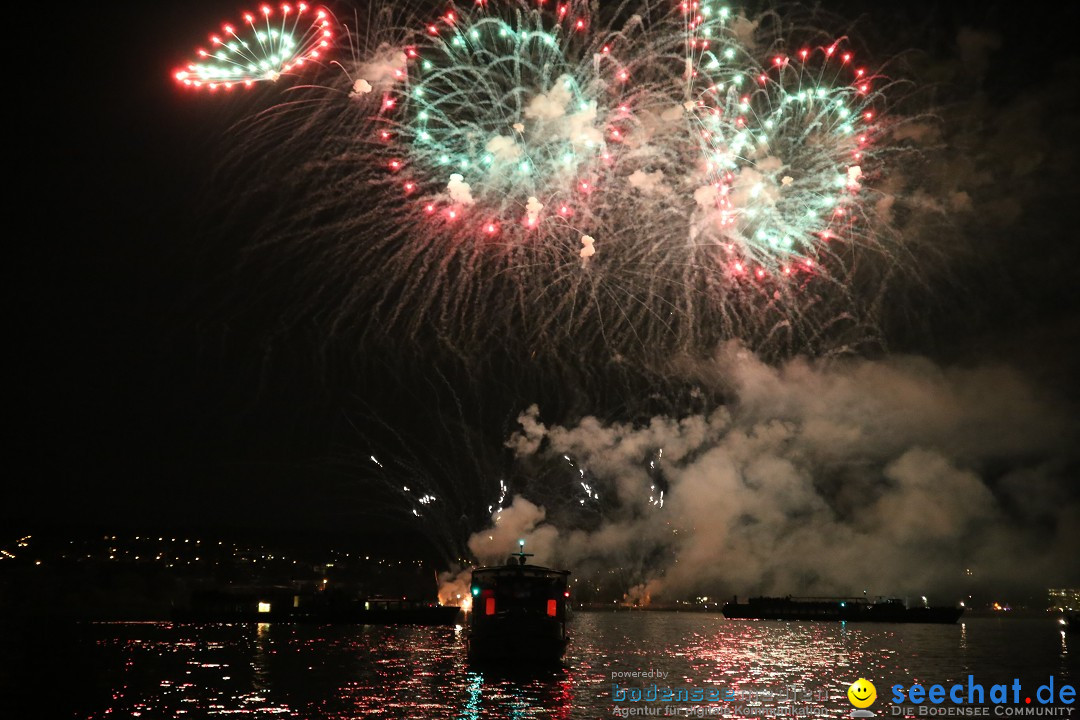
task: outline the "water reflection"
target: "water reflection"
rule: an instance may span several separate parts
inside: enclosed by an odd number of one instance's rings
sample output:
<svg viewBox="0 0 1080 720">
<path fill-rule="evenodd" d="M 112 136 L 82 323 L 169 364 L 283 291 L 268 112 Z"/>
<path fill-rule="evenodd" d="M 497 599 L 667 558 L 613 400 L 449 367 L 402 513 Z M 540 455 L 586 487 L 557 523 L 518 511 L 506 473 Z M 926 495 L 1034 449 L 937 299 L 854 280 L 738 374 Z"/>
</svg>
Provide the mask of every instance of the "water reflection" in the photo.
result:
<svg viewBox="0 0 1080 720">
<path fill-rule="evenodd" d="M 467 674 L 467 699 L 460 713 L 455 716 L 461 720 L 478 720 L 482 718 L 570 718 L 573 704 L 573 673 L 564 667 L 553 669 L 538 668 L 509 671 L 505 669 L 471 669 Z"/>
<path fill-rule="evenodd" d="M 972 673 L 988 683 L 1004 673 L 1030 676 L 1043 683 L 1050 672 L 1065 680 L 1071 669 L 1068 639 L 1048 623 L 973 619 L 955 627 L 729 621 L 700 613 L 578 614 L 569 652 L 562 667 L 523 669 L 510 665 L 474 666 L 466 661 L 461 635 L 455 628 L 259 625 L 100 625 L 83 627 L 94 643 L 102 681 L 110 682 L 106 701 L 78 715 L 87 718 L 141 717 L 178 718 L 224 714 L 305 718 L 456 718 L 466 720 L 493 718 L 590 718 L 613 715 L 613 685 L 687 686 L 741 692 L 761 705 L 792 706 L 811 701 L 837 719 L 851 712 L 844 693 L 853 679 L 863 676 L 885 683 L 948 682 Z M 654 679 L 629 679 L 621 673 L 655 671 Z"/>
<path fill-rule="evenodd" d="M 1069 640 L 1067 631 L 1063 629 L 1059 630 L 1061 640 L 1060 651 L 1061 673 L 1067 673 L 1068 671 L 1070 661 L 1069 652 Z"/>
</svg>

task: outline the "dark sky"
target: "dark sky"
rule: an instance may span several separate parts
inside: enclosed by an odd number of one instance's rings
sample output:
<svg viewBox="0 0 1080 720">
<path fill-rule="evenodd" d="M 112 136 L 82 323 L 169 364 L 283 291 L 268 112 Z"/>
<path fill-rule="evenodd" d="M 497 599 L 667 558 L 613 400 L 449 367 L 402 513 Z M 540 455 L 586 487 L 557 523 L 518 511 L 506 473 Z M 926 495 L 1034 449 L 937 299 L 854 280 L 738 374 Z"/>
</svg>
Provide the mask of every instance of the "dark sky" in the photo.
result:
<svg viewBox="0 0 1080 720">
<path fill-rule="evenodd" d="M 168 74 L 208 29 L 241 8 L 226 4 L 165 1 L 152 3 L 124 2 L 44 9 L 37 14 L 32 48 L 13 57 L 5 90 L 16 129 L 7 139 L 17 163 L 7 176 L 17 187 L 9 203 L 7 306 L 12 330 L 9 337 L 7 464 L 0 523 L 13 528 L 72 525 L 353 528 L 370 521 L 368 499 L 340 457 L 364 452 L 349 421 L 351 405 L 361 389 L 332 362 L 318 368 L 312 358 L 317 339 L 298 331 L 266 347 L 274 304 L 231 315 L 236 287 L 229 288 L 237 245 L 216 244 L 204 210 L 221 200 L 215 183 L 223 128 L 240 116 L 220 98 L 194 97 L 175 88 Z M 1048 188 L 1044 199 L 1025 208 L 1026 220 L 1015 227 L 992 271 L 971 278 L 977 314 L 941 310 L 929 330 L 900 335 L 901 349 L 964 362 L 983 352 L 997 353 L 1057 382 L 1077 363 L 1076 183 L 1072 179 Z M 913 28 L 929 58 L 955 56 L 955 35 L 963 25 L 995 32 L 1005 39 L 984 81 L 989 111 L 1013 103 L 1032 87 L 1044 87 L 1076 53 L 1069 22 L 1055 11 L 1043 16 L 1018 3 L 950 3 L 947 11 L 926 3 L 849 3 L 834 6 L 842 16 L 871 15 L 884 43 L 893 42 L 890 26 Z M 1042 125 L 1075 158 L 1075 125 L 1064 119 Z M 363 389 L 382 384 L 377 376 L 363 380 Z M 414 384 L 394 375 L 384 385 Z M 1075 398 L 1075 385 L 1062 391 Z"/>
<path fill-rule="evenodd" d="M 306 457 L 322 418 L 304 400 L 306 388 L 258 403 L 249 358 L 232 358 L 213 329 L 214 301 L 204 290 L 229 268 L 199 236 L 206 228 L 198 209 L 206 205 L 220 147 L 217 135 L 230 118 L 207 99 L 177 92 L 169 73 L 206 31 L 235 8 L 172 2 L 152 4 L 126 3 L 68 8 L 52 25 L 57 32 L 19 103 L 20 200 L 11 209 L 22 239 L 7 288 L 15 333 L 11 346 L 18 370 L 11 375 L 14 473 L 1 514 L 9 521 L 147 524 L 232 522 L 238 508 L 254 509 L 255 524 L 274 523 L 274 517 L 257 518 L 261 498 L 278 498 L 287 487 L 290 471 L 278 467 L 280 458 Z M 306 494 L 294 493 L 287 504 L 304 509 Z"/>
</svg>

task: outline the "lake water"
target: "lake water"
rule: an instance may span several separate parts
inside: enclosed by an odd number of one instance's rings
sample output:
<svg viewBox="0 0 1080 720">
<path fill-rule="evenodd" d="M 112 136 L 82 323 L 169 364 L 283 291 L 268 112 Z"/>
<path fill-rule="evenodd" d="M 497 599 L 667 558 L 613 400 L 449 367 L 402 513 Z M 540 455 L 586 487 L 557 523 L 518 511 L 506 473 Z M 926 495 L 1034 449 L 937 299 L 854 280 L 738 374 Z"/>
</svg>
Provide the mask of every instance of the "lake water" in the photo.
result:
<svg viewBox="0 0 1080 720">
<path fill-rule="evenodd" d="M 1054 619 L 974 618 L 953 626 L 729 621 L 717 615 L 690 613 L 578 613 L 572 620 L 573 640 L 562 668 L 532 671 L 469 667 L 460 634 L 454 627 L 255 625 L 94 624 L 8 628 L 0 637 L 3 700 L 22 702 L 18 717 L 133 718 L 271 717 L 290 718 L 590 718 L 625 716 L 849 716 L 852 710 L 845 691 L 856 678 L 865 676 L 876 685 L 879 700 L 870 708 L 879 717 L 893 714 L 892 685 L 967 683 L 969 674 L 989 692 L 991 683 L 1021 681 L 1020 705 L 1053 675 L 1056 688 L 1076 684 L 1080 638 L 1063 634 Z M 664 700 L 664 688 L 687 691 L 686 701 Z M 688 692 L 713 690 L 712 702 Z M 656 702 L 645 701 L 654 685 L 659 694 Z M 622 673 L 657 673 L 659 677 L 632 677 Z M 989 717 L 999 716 L 1004 707 L 989 707 Z M 629 688 L 626 701 L 616 698 Z"/>
</svg>

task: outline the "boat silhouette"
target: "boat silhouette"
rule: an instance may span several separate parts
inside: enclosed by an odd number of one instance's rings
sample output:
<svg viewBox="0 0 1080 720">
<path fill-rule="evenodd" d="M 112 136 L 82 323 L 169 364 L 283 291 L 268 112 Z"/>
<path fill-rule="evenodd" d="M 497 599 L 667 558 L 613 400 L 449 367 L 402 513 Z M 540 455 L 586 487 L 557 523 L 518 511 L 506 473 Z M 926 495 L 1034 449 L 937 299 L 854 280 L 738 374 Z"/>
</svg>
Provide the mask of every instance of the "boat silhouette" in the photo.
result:
<svg viewBox="0 0 1080 720">
<path fill-rule="evenodd" d="M 511 555 L 505 565 L 473 569 L 471 586 L 472 608 L 468 616 L 466 640 L 468 658 L 475 663 L 506 660 L 533 662 L 558 662 L 564 654 L 569 638 L 566 627 L 569 592 L 567 582 L 569 571 L 552 569 L 526 563 L 531 554 L 524 552 L 524 541 L 519 541 L 519 552 Z"/>
<path fill-rule="evenodd" d="M 865 598 L 786 597 L 756 597 L 743 604 L 735 600 L 724 605 L 722 611 L 726 618 L 735 619 L 787 620 L 865 622 L 929 623 L 950 624 L 957 622 L 965 610 L 961 607 L 929 606 L 908 607 L 900 598 L 883 598 L 872 600 Z"/>
</svg>

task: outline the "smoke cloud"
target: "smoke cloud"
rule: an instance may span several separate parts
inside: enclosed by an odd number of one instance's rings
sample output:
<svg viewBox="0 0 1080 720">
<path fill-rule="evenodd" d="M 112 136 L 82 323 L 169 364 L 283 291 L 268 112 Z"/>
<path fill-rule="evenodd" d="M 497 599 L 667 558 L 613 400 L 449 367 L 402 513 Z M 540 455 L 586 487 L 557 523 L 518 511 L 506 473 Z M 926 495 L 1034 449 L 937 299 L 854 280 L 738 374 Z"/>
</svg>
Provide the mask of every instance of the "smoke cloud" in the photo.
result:
<svg viewBox="0 0 1080 720">
<path fill-rule="evenodd" d="M 450 180 L 447 186 L 447 190 L 450 197 L 453 201 L 466 205 L 472 205 L 475 201 L 471 193 L 471 187 L 464 179 L 462 175 L 455 173 L 450 175 Z"/>
<path fill-rule="evenodd" d="M 518 159 L 521 155 L 522 151 L 520 147 L 513 138 L 499 135 L 496 135 L 490 139 L 486 145 L 486 150 L 496 158 L 502 161 L 513 161 Z"/>
<path fill-rule="evenodd" d="M 646 195 L 661 192 L 665 192 L 669 189 L 664 185 L 664 174 L 662 170 L 657 170 L 651 173 L 638 169 L 626 178 L 629 184 Z"/>
<path fill-rule="evenodd" d="M 496 514 L 493 529 L 473 535 L 469 547 L 481 560 L 495 559 L 524 537 L 540 561 L 567 567 L 593 587 L 616 575 L 626 597 L 675 600 L 696 594 L 803 593 L 938 594 L 939 601 L 952 602 L 982 587 L 1010 583 L 1041 587 L 1077 579 L 1073 553 L 1080 544 L 1080 502 L 1066 482 L 1073 429 L 1067 412 L 1044 398 L 1021 374 L 1008 367 L 943 368 L 919 357 L 824 362 L 800 359 L 772 367 L 736 345 L 728 345 L 712 363 L 684 362 L 675 369 L 702 387 L 730 398 L 712 411 L 633 424 L 586 417 L 571 425 L 546 426 L 536 405 L 524 412 L 507 444 L 526 468 L 558 467 Z"/>
<path fill-rule="evenodd" d="M 351 96 L 358 97 L 368 94 L 375 88 L 382 90 L 389 88 L 401 75 L 405 71 L 407 60 L 406 55 L 400 49 L 388 47 L 381 47 L 368 62 L 363 63 L 357 68 Z"/>
<path fill-rule="evenodd" d="M 544 206 L 535 196 L 530 196 L 526 204 L 526 213 L 529 224 L 534 224 L 538 221 L 540 212 L 543 210 Z"/>
<path fill-rule="evenodd" d="M 582 247 L 578 253 L 585 263 L 596 253 L 595 246 L 595 239 L 588 235 L 583 235 L 581 238 Z"/>
<path fill-rule="evenodd" d="M 572 113 L 567 114 L 568 106 L 574 97 L 570 89 L 574 79 L 565 75 L 559 77 L 548 92 L 539 94 L 532 98 L 524 111 L 524 117 L 546 123 L 541 132 L 565 139 L 577 145 L 591 146 L 601 144 L 604 139 L 600 129 L 596 127 L 597 119 L 597 106 L 595 101 L 589 102 Z"/>
</svg>

